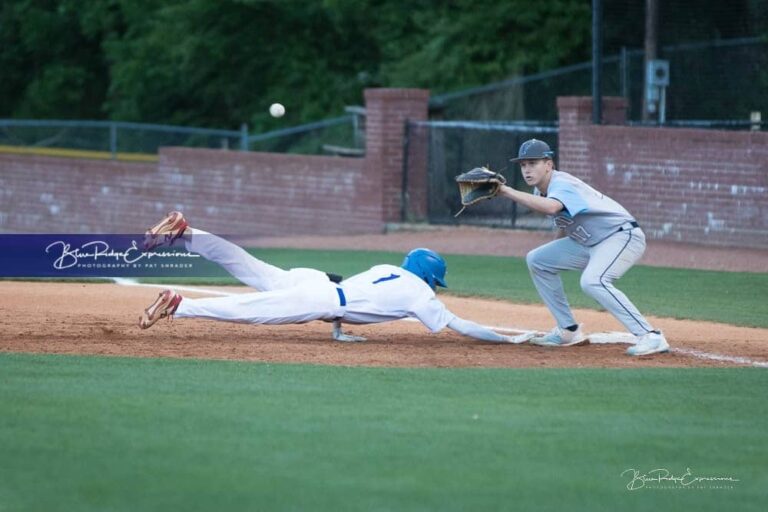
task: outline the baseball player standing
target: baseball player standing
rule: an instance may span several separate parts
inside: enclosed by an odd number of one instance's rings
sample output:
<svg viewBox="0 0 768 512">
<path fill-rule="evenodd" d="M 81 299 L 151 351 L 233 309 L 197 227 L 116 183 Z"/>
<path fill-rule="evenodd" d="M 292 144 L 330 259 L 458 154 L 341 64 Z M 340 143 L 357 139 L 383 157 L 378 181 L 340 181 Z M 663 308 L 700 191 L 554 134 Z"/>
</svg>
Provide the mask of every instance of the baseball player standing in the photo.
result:
<svg viewBox="0 0 768 512">
<path fill-rule="evenodd" d="M 144 246 L 146 251 L 182 238 L 188 251 L 196 253 L 220 265 L 241 282 L 260 291 L 223 297 L 192 299 L 183 297 L 172 290 L 164 290 L 154 302 L 144 310 L 139 322 L 141 328 L 149 328 L 160 319 L 172 315 L 177 318 L 204 318 L 232 322 L 259 324 L 295 324 L 318 320 L 333 322 L 333 338 L 338 341 L 349 342 L 365 341 L 362 337 L 343 334 L 341 324 L 371 324 L 412 317 L 418 319 L 433 333 L 447 327 L 461 334 L 484 341 L 502 343 L 525 343 L 532 337 L 532 332 L 513 337 L 500 334 L 476 323 L 460 318 L 448 310 L 435 296 L 436 286 L 445 287 L 446 263 L 435 251 L 422 248 L 412 250 L 406 256 L 401 267 L 387 264 L 377 266 L 344 280 L 314 269 L 302 268 L 284 270 L 260 260 L 229 241 L 201 230 L 191 228 L 181 212 L 173 212 L 146 232 Z"/>
<path fill-rule="evenodd" d="M 500 186 L 499 194 L 531 209 L 553 217 L 558 233 L 557 239 L 533 250 L 527 254 L 527 262 L 535 287 L 558 324 L 549 334 L 531 339 L 531 343 L 548 346 L 568 346 L 582 344 L 588 340 L 573 315 L 567 300 L 559 273 L 566 270 L 583 270 L 580 282 L 583 291 L 596 300 L 636 337 L 636 344 L 627 350 L 627 354 L 637 356 L 669 351 L 669 344 L 661 332 L 653 328 L 627 297 L 612 284 L 625 273 L 642 257 L 646 247 L 645 235 L 634 217 L 618 203 L 570 174 L 554 169 L 554 153 L 545 142 L 531 138 L 520 146 L 518 157 L 511 160 L 520 164 L 522 175 L 527 184 L 534 187 L 534 194 L 519 191 L 505 185 Z"/>
</svg>

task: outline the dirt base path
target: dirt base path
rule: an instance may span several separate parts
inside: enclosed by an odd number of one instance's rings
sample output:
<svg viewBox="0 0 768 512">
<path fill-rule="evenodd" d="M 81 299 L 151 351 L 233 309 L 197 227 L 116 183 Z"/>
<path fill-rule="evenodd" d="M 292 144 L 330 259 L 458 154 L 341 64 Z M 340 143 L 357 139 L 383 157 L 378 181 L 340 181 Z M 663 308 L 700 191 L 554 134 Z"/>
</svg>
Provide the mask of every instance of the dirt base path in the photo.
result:
<svg viewBox="0 0 768 512">
<path fill-rule="evenodd" d="M 669 354 L 635 358 L 624 355 L 627 344 L 598 344 L 563 349 L 481 343 L 446 330 L 432 335 L 420 323 L 403 321 L 367 326 L 352 326 L 347 331 L 370 338 L 366 343 L 344 344 L 331 341 L 329 324 L 321 322 L 289 326 L 253 326 L 203 320 L 161 321 L 149 330 L 140 330 L 137 325 L 139 314 L 156 297 L 157 289 L 103 284 L 0 282 L 0 351 L 7 352 L 216 359 L 344 365 L 415 367 L 669 367 L 738 366 L 735 361 L 719 361 L 694 357 L 689 352 L 694 350 L 768 363 L 768 330 L 658 318 L 652 318 L 653 324 L 662 328 L 676 350 Z M 516 305 L 498 301 L 441 296 L 448 307 L 465 317 L 491 326 L 548 330 L 551 326 L 551 317 L 543 306 Z M 577 314 L 589 332 L 620 331 L 621 327 L 609 314 L 581 309 Z M 228 291 L 250 291 L 245 288 L 227 288 Z"/>
<path fill-rule="evenodd" d="M 405 252 L 416 247 L 428 247 L 444 254 L 471 254 L 524 257 L 527 252 L 553 239 L 552 232 L 498 229 L 463 226 L 431 226 L 405 225 L 383 235 L 276 237 L 265 237 L 239 240 L 240 245 L 261 247 L 372 250 Z M 714 270 L 756 272 L 768 272 L 768 249 L 739 249 L 649 240 L 647 249 L 639 264 L 643 265 Z"/>
</svg>

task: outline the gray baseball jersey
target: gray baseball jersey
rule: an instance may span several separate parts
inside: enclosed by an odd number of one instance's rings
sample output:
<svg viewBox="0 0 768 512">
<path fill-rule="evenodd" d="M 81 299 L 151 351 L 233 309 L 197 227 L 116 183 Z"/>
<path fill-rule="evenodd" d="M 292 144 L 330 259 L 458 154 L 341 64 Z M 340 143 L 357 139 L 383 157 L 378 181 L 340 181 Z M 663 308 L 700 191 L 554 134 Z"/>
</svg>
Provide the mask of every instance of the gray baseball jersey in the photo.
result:
<svg viewBox="0 0 768 512">
<path fill-rule="evenodd" d="M 596 190 L 581 180 L 566 172 L 554 170 L 548 188 L 546 197 L 558 200 L 565 206 L 554 218 L 554 226 L 564 229 L 568 237 L 585 246 L 594 246 L 619 230 L 620 227 L 628 222 L 635 222 L 634 218 L 627 210 L 614 200 Z M 534 194 L 542 195 L 537 188 Z"/>
<path fill-rule="evenodd" d="M 554 240 L 530 252 L 527 259 L 534 283 L 540 295 L 561 328 L 577 324 L 566 298 L 559 272 L 565 270 L 583 270 L 580 282 L 583 291 L 595 299 L 630 331 L 637 336 L 645 335 L 653 329 L 634 305 L 613 283 L 628 271 L 643 255 L 646 245 L 645 236 L 630 213 L 615 201 L 568 173 L 554 170 L 545 196 L 557 200 L 565 206 L 554 218 L 555 225 L 564 230 L 568 237 Z"/>
</svg>

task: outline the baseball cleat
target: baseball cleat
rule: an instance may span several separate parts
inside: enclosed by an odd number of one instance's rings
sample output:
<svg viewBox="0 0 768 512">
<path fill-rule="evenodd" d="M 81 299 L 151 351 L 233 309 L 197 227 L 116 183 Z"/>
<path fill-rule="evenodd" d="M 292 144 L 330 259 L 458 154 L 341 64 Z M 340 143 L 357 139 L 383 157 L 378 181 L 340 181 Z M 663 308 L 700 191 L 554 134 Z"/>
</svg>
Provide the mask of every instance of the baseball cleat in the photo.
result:
<svg viewBox="0 0 768 512">
<path fill-rule="evenodd" d="M 154 226 L 145 232 L 144 243 L 144 250 L 148 251 L 158 246 L 165 244 L 170 245 L 177 239 L 182 236 L 185 230 L 188 226 L 188 223 L 181 212 L 172 211 L 167 216 Z"/>
<path fill-rule="evenodd" d="M 182 296 L 170 289 L 166 289 L 161 292 L 156 300 L 148 307 L 144 311 L 139 321 L 139 325 L 142 329 L 146 329 L 152 326 L 160 319 L 173 315 L 181 302 Z"/>
<path fill-rule="evenodd" d="M 542 336 L 536 336 L 530 339 L 531 344 L 542 346 L 562 347 L 575 346 L 580 346 L 589 344 L 589 339 L 583 333 L 581 325 L 579 325 L 576 331 L 572 331 L 556 327 L 550 332 Z"/>
<path fill-rule="evenodd" d="M 638 338 L 635 345 L 627 349 L 626 354 L 633 356 L 638 356 L 669 352 L 670 347 L 669 344 L 662 333 L 658 332 L 651 332 Z"/>
</svg>

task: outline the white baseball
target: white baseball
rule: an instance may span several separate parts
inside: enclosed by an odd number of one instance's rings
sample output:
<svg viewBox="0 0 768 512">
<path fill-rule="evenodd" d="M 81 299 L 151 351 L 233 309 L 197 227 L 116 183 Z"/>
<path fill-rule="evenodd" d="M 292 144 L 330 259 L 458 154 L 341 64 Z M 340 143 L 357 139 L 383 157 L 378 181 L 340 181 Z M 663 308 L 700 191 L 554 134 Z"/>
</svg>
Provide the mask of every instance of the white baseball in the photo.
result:
<svg viewBox="0 0 768 512">
<path fill-rule="evenodd" d="M 285 113 L 285 107 L 280 103 L 273 103 L 269 108 L 270 115 L 273 117 L 277 118 L 282 117 Z"/>
</svg>

